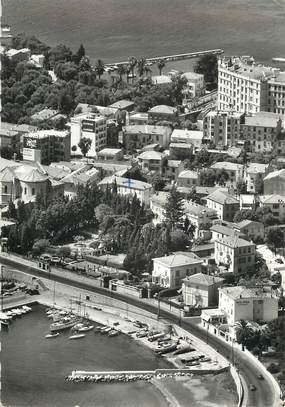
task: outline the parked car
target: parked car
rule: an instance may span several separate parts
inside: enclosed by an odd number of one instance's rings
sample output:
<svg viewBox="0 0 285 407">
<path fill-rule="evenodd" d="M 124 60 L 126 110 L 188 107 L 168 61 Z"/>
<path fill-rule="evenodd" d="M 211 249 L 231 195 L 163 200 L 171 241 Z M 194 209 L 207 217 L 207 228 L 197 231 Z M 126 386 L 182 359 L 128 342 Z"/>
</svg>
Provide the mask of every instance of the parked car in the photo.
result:
<svg viewBox="0 0 285 407">
<path fill-rule="evenodd" d="M 255 391 L 256 390 L 256 386 L 252 384 L 251 383 L 249 387 L 251 391 Z"/>
<path fill-rule="evenodd" d="M 259 380 L 264 380 L 264 378 L 262 374 L 259 374 L 258 377 Z"/>
<path fill-rule="evenodd" d="M 280 264 L 284 264 L 283 260 L 281 258 L 277 258 L 275 261 Z"/>
</svg>

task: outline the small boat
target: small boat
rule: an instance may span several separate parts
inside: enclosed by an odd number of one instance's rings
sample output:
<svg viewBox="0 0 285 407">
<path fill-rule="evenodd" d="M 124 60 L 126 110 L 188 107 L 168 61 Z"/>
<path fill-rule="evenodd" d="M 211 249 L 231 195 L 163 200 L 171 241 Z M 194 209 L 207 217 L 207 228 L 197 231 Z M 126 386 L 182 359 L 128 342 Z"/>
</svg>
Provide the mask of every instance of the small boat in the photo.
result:
<svg viewBox="0 0 285 407">
<path fill-rule="evenodd" d="M 5 326 L 9 326 L 9 323 L 5 321 L 1 320 L 0 323 L 1 321 L 1 325 Z"/>
<path fill-rule="evenodd" d="M 99 326 L 96 326 L 94 329 L 94 333 L 98 333 L 101 332 L 101 328 L 103 327 Z"/>
<path fill-rule="evenodd" d="M 8 311 L 6 314 L 7 316 L 11 318 L 16 317 L 16 313 L 15 313 L 12 311 Z"/>
<path fill-rule="evenodd" d="M 45 339 L 46 338 L 48 339 L 57 337 L 61 334 L 58 333 L 52 333 L 45 335 Z"/>
<path fill-rule="evenodd" d="M 164 354 L 169 353 L 177 349 L 177 344 L 175 343 L 168 343 L 168 344 L 161 346 L 157 346 L 159 347 L 155 348 L 155 352 L 160 354 Z"/>
<path fill-rule="evenodd" d="M 85 334 L 76 334 L 71 336 L 67 339 L 71 340 L 80 339 L 86 336 Z"/>
<path fill-rule="evenodd" d="M 92 325 L 88 325 L 90 326 L 84 326 L 78 329 L 78 332 L 86 332 L 90 331 L 95 327 Z"/>
<path fill-rule="evenodd" d="M 110 332 L 112 329 L 113 328 L 106 326 L 108 327 L 105 327 L 101 329 L 101 333 L 105 334 L 106 333 Z"/>
<path fill-rule="evenodd" d="M 76 331 L 84 327 L 84 324 L 83 323 L 79 323 L 75 325 L 71 328 L 72 331 Z"/>
<path fill-rule="evenodd" d="M 18 308 L 14 308 L 16 309 L 12 309 L 12 313 L 13 311 L 17 316 L 21 316 L 22 315 L 22 311 Z"/>
<path fill-rule="evenodd" d="M 174 355 L 178 355 L 189 352 L 195 351 L 195 349 L 193 347 L 189 346 L 183 346 L 185 347 L 178 348 L 174 353 Z"/>
<path fill-rule="evenodd" d="M 56 332 L 71 328 L 79 322 L 77 317 L 65 317 L 60 320 L 60 321 L 52 323 L 50 326 L 51 333 L 52 332 Z"/>
<path fill-rule="evenodd" d="M 119 331 L 117 330 L 113 330 L 115 329 L 111 330 L 108 334 L 108 337 L 113 337 L 119 335 Z"/>
<path fill-rule="evenodd" d="M 32 311 L 32 308 L 28 306 L 24 305 L 22 308 L 28 312 Z"/>
</svg>

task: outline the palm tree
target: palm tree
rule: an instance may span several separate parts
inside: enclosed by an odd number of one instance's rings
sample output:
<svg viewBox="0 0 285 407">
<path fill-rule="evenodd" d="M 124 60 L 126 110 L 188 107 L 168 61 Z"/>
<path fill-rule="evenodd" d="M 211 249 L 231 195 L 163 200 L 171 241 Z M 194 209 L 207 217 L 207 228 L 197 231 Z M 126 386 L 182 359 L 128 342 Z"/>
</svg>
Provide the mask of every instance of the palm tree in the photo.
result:
<svg viewBox="0 0 285 407">
<path fill-rule="evenodd" d="M 137 60 L 136 58 L 132 56 L 133 57 L 129 57 L 128 59 L 129 63 L 128 63 L 131 73 L 132 71 L 132 76 L 134 76 L 134 69 L 137 64 Z"/>
<path fill-rule="evenodd" d="M 146 60 L 144 57 L 140 59 L 137 62 L 137 70 L 140 77 L 142 77 L 144 75 L 146 67 Z"/>
<path fill-rule="evenodd" d="M 159 71 L 159 75 L 163 74 L 162 73 L 162 70 L 165 66 L 166 65 L 164 61 L 165 60 L 159 60 L 157 64 L 157 67 Z"/>
<path fill-rule="evenodd" d="M 124 65 L 119 65 L 118 67 L 117 74 L 118 72 L 120 82 L 122 82 L 122 76 L 126 74 L 127 74 L 127 67 Z"/>
<path fill-rule="evenodd" d="M 244 348 L 247 343 L 248 339 L 252 336 L 253 332 L 252 328 L 248 325 L 248 322 L 244 320 L 241 320 L 236 323 L 236 334 L 237 342 L 240 344 L 242 344 L 242 350 L 244 350 Z"/>
<path fill-rule="evenodd" d="M 100 79 L 104 72 L 105 71 L 105 67 L 104 62 L 100 59 L 98 59 L 95 65 L 95 71 L 99 78 Z"/>
</svg>

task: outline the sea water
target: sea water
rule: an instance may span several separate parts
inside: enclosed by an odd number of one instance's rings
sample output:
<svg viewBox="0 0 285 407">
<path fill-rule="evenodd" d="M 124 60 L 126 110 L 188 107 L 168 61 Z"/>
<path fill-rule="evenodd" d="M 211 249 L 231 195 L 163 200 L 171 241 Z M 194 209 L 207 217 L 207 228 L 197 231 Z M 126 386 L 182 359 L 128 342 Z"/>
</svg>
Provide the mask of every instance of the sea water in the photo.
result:
<svg viewBox="0 0 285 407">
<path fill-rule="evenodd" d="M 163 358 L 159 358 L 149 349 L 139 344 L 124 334 L 111 338 L 92 331 L 88 332 L 83 339 L 72 341 L 68 340 L 70 330 L 63 332 L 56 338 L 46 340 L 45 336 L 49 331 L 51 320 L 47 318 L 44 306 L 35 305 L 32 312 L 14 320 L 10 325 L 8 330 L 2 328 L 1 335 L 1 373 L 2 389 L 1 400 L 4 406 L 19 407 L 70 407 L 74 406 L 87 407 L 163 407 L 167 405 L 159 391 L 149 383 L 142 382 L 128 383 L 77 383 L 65 382 L 64 378 L 74 370 L 110 371 L 115 370 L 153 370 L 157 368 L 165 368 L 170 366 Z"/>
</svg>

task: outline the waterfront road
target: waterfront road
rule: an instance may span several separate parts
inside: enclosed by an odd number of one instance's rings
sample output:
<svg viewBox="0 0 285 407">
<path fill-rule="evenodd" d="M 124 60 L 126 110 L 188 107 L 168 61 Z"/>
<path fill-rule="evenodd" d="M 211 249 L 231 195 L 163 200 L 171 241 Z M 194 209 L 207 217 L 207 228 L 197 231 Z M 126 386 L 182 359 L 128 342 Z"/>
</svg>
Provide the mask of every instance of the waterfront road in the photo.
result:
<svg viewBox="0 0 285 407">
<path fill-rule="evenodd" d="M 263 380 L 259 380 L 257 375 L 262 374 L 261 370 L 250 361 L 242 351 L 233 348 L 218 338 L 208 334 L 205 330 L 198 325 L 194 318 L 180 318 L 168 311 L 160 308 L 160 316 L 171 323 L 180 324 L 182 328 L 191 333 L 214 348 L 230 361 L 235 363 L 243 380 L 247 385 L 246 393 L 248 397 L 247 407 L 277 407 L 274 403 L 275 398 L 274 389 L 270 381 L 265 376 Z M 121 300 L 127 303 L 157 315 L 157 308 L 155 304 L 113 292 L 101 287 L 95 287 L 91 279 L 90 282 L 73 280 L 71 276 L 67 278 L 66 274 L 61 276 L 59 273 L 53 274 L 22 263 L 20 259 L 13 258 L 8 256 L 1 257 L 1 263 L 19 271 L 21 271 L 36 277 L 49 278 L 54 281 L 74 287 L 107 296 L 116 299 Z M 256 385 L 256 391 L 249 391 L 249 384 Z"/>
</svg>

